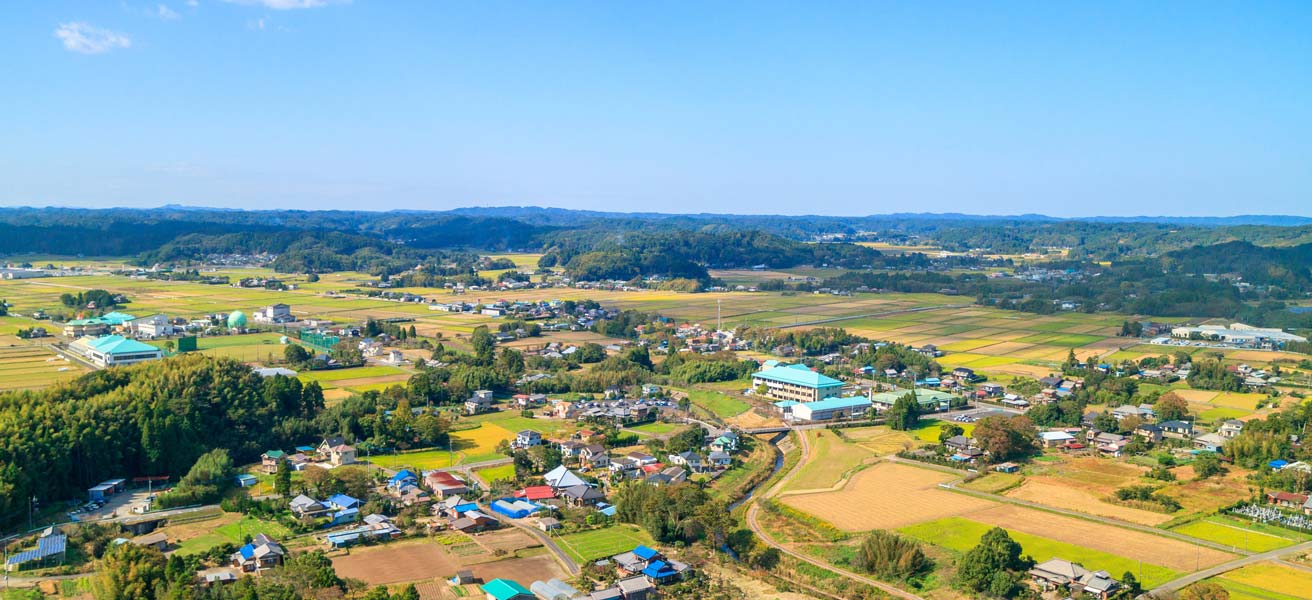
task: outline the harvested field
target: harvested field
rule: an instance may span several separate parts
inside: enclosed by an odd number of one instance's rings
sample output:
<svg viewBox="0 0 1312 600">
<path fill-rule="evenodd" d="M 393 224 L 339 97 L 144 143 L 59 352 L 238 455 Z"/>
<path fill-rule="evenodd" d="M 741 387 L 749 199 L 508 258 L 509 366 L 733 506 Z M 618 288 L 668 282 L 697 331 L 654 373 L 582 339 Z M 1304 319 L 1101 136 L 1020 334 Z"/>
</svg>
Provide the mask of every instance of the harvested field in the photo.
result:
<svg viewBox="0 0 1312 600">
<path fill-rule="evenodd" d="M 893 454 L 916 445 L 916 441 L 914 437 L 904 432 L 891 430 L 885 427 L 874 427 L 870 428 L 848 429 L 844 433 L 847 438 L 881 456 Z"/>
<path fill-rule="evenodd" d="M 360 579 L 371 585 L 388 584 L 420 580 L 453 575 L 459 564 L 438 544 L 422 541 L 414 543 L 396 543 L 375 547 L 352 549 L 348 555 L 334 557 L 332 561 L 338 575 L 344 578 Z"/>
<path fill-rule="evenodd" d="M 1171 515 L 1107 503 L 1082 490 L 1041 480 L 1030 479 L 1018 487 L 1007 492 L 1006 496 L 1050 506 L 1068 509 L 1093 515 L 1114 518 L 1138 524 L 1154 526 L 1172 519 Z"/>
<path fill-rule="evenodd" d="M 1182 389 L 1171 390 L 1176 394 L 1184 398 L 1188 402 L 1193 403 L 1206 404 L 1219 395 L 1217 391 L 1204 390 Z"/>
<path fill-rule="evenodd" d="M 475 538 L 476 542 L 491 551 L 502 550 L 511 553 L 521 549 L 542 546 L 540 541 L 521 530 L 516 528 L 507 528 L 481 534 Z"/>
<path fill-rule="evenodd" d="M 467 565 L 464 566 L 473 571 L 474 575 L 484 581 L 489 581 L 496 578 L 505 578 L 522 582 L 543 581 L 554 578 L 561 578 L 568 579 L 568 575 L 550 555 L 544 554 L 530 557 Z"/>
<path fill-rule="evenodd" d="M 1244 567 L 1222 575 L 1219 579 L 1235 582 L 1256 588 L 1260 591 L 1272 592 L 1289 596 L 1295 598 L 1312 600 L 1312 572 L 1270 562 L 1264 562 Z"/>
<path fill-rule="evenodd" d="M 995 506 L 992 502 L 946 491 L 937 487 L 939 483 L 952 479 L 952 475 L 915 467 L 892 463 L 879 463 L 855 474 L 841 490 L 818 493 L 780 496 L 780 501 L 792 507 L 824 518 L 840 528 L 849 531 L 866 531 L 872 529 L 891 529 L 920 522 L 969 513 Z"/>
<path fill-rule="evenodd" d="M 1109 553 L 1162 566 L 1179 571 L 1192 571 L 1199 567 L 1207 567 L 1235 558 L 1230 554 L 1164 537 L 1070 517 L 1009 505 L 999 505 L 969 515 L 970 519 Z"/>
</svg>

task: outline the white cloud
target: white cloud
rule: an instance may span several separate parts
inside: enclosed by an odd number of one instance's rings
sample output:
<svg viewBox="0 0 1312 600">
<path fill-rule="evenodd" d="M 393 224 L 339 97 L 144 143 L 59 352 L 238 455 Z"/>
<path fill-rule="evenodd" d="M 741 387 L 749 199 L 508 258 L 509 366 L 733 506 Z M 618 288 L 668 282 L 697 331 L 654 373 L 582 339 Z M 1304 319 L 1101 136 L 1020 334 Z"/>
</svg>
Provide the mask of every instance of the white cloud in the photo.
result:
<svg viewBox="0 0 1312 600">
<path fill-rule="evenodd" d="M 177 20 L 181 16 L 175 11 L 163 4 L 158 4 L 155 14 L 153 15 L 162 20 Z"/>
<path fill-rule="evenodd" d="M 256 5 L 275 10 L 284 10 L 317 8 L 323 7 L 333 3 L 339 3 L 332 0 L 223 0 L 226 2 L 245 5 Z M 341 2 L 349 2 L 349 0 L 341 0 Z"/>
<path fill-rule="evenodd" d="M 248 21 L 247 28 L 253 30 L 264 30 L 266 27 L 266 20 L 263 18 L 259 18 L 259 19 Z"/>
<path fill-rule="evenodd" d="M 56 28 L 54 35 L 61 40 L 65 48 L 70 51 L 86 54 L 98 54 L 105 53 L 118 48 L 127 48 L 131 46 L 131 39 L 126 35 L 105 29 L 99 28 L 84 22 L 70 22 L 61 24 Z"/>
<path fill-rule="evenodd" d="M 197 0 L 187 0 L 186 4 L 190 7 L 194 8 L 199 6 L 199 1 Z"/>
</svg>

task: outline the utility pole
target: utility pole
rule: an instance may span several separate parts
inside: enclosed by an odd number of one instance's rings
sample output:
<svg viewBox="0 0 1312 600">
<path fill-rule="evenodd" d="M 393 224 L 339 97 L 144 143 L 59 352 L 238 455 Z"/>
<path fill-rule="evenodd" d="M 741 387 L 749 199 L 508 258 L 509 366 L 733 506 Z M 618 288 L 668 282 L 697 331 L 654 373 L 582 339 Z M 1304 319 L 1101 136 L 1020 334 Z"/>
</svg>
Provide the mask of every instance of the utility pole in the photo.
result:
<svg viewBox="0 0 1312 600">
<path fill-rule="evenodd" d="M 717 297 L 717 331 L 723 330 L 722 329 L 721 304 L 722 300 Z"/>
</svg>

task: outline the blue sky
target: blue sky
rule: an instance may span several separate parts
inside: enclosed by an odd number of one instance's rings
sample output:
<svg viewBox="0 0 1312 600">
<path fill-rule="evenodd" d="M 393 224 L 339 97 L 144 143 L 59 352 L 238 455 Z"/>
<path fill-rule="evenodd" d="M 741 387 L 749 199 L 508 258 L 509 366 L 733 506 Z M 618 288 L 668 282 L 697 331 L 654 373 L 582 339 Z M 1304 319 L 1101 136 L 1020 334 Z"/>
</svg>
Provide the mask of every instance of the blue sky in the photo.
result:
<svg viewBox="0 0 1312 600">
<path fill-rule="evenodd" d="M 604 210 L 805 214 L 869 214 L 912 211 L 1058 215 L 1312 214 L 1312 3 L 1130 2 L 474 2 L 285 0 L 31 1 L 8 4 L 0 26 L 0 205 L 156 206 L 168 203 L 246 208 L 443 209 L 461 206 L 534 205 Z"/>
</svg>

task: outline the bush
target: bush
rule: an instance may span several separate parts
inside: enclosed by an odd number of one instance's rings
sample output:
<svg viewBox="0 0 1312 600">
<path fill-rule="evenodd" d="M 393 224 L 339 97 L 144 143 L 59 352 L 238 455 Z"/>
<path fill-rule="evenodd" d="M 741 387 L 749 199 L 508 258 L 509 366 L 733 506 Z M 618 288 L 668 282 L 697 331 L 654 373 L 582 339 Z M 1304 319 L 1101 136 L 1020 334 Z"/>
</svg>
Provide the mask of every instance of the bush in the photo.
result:
<svg viewBox="0 0 1312 600">
<path fill-rule="evenodd" d="M 881 578 L 888 579 L 904 580 L 929 570 L 933 565 L 915 541 L 883 530 L 874 530 L 868 534 L 861 544 L 853 563 L 860 570 L 874 574 Z"/>
</svg>

